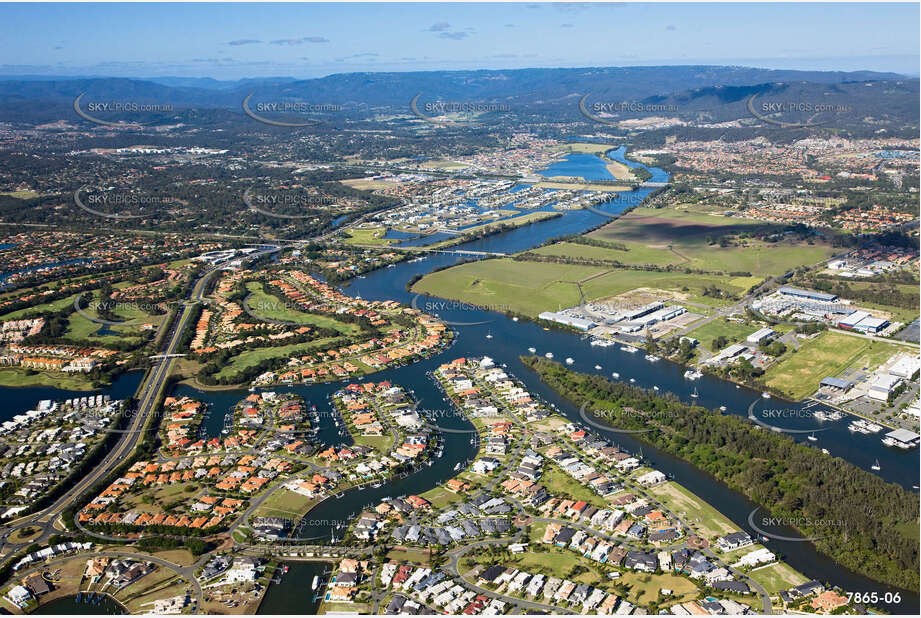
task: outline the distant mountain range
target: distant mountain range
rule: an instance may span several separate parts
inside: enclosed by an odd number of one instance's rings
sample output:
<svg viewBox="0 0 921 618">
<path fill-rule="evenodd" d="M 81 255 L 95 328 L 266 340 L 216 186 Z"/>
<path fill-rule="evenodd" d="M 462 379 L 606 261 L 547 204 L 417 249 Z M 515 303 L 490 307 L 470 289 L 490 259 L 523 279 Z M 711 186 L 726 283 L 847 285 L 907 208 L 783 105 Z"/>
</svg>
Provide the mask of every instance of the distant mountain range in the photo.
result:
<svg viewBox="0 0 921 618">
<path fill-rule="evenodd" d="M 317 79 L 299 80 L 284 77 L 225 81 L 203 78 L 168 77 L 151 79 L 92 77 L 43 79 L 39 76 L 0 77 L 0 119 L 48 121 L 63 117 L 77 95 L 86 92 L 85 101 L 126 101 L 172 105 L 174 109 L 195 108 L 221 108 L 238 111 L 244 98 L 255 91 L 255 100 L 272 101 L 298 100 L 308 103 L 361 107 L 404 107 L 420 92 L 426 100 L 495 103 L 524 108 L 543 109 L 560 106 L 573 110 L 580 97 L 590 93 L 594 101 L 675 101 L 689 110 L 697 106 L 734 104 L 751 93 L 798 84 L 812 84 L 818 92 L 828 85 L 841 86 L 852 83 L 896 81 L 917 86 L 918 80 L 897 74 L 868 71 L 845 72 L 774 70 L 734 66 L 663 66 L 659 67 L 618 67 L 337 74 Z"/>
</svg>

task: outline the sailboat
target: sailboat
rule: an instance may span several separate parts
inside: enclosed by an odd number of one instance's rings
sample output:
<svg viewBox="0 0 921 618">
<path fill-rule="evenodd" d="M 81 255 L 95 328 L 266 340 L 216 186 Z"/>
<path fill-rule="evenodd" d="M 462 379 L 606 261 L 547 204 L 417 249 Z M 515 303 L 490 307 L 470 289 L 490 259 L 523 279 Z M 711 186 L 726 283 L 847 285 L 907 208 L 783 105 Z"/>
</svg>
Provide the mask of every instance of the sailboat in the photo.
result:
<svg viewBox="0 0 921 618">
<path fill-rule="evenodd" d="M 874 463 L 875 464 L 871 466 L 871 470 L 878 471 L 881 469 L 878 459 L 876 459 Z"/>
<path fill-rule="evenodd" d="M 690 395 L 693 398 L 698 398 L 699 396 L 699 395 L 697 390 L 695 386 L 694 392 Z"/>
<path fill-rule="evenodd" d="M 813 432 L 806 438 L 810 441 L 817 441 L 817 439 L 814 434 L 814 432 Z"/>
</svg>

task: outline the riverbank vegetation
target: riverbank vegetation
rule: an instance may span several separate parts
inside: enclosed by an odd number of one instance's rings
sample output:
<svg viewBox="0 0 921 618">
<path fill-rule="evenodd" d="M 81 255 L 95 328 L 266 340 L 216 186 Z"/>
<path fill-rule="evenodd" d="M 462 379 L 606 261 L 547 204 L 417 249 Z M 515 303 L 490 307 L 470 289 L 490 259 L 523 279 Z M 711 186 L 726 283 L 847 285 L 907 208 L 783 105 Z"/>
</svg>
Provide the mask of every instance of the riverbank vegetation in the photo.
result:
<svg viewBox="0 0 921 618">
<path fill-rule="evenodd" d="M 794 525 L 804 537 L 821 537 L 813 541 L 817 549 L 845 567 L 874 580 L 915 591 L 919 589 L 917 535 L 906 532 L 908 523 L 915 524 L 919 515 L 918 501 L 911 493 L 841 459 L 829 457 L 779 434 L 764 431 L 740 417 L 723 415 L 599 376 L 574 373 L 557 363 L 534 357 L 524 357 L 521 362 L 538 374 L 543 382 L 569 400 L 596 412 L 594 416 L 619 427 L 633 429 L 654 427 L 659 430 L 637 434 L 638 438 L 687 461 L 764 507 L 772 516 Z"/>
</svg>

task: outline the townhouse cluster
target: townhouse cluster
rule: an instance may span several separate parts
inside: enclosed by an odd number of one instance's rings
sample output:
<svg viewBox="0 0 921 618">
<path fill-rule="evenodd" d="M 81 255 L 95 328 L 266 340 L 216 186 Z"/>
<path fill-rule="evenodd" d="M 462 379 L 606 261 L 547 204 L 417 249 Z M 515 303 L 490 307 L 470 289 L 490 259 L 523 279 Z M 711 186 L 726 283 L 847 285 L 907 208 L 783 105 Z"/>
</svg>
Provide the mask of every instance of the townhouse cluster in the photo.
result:
<svg viewBox="0 0 921 618">
<path fill-rule="evenodd" d="M 552 522 L 547 525 L 540 542 L 572 551 L 584 557 L 605 565 L 644 573 L 671 572 L 684 575 L 708 587 L 728 593 L 747 595 L 751 592 L 747 584 L 737 580 L 729 569 L 720 565 L 701 551 L 689 548 L 652 550 L 632 549 L 618 545 L 587 531 Z M 605 525 L 598 522 L 597 527 Z"/>
<path fill-rule="evenodd" d="M 481 569 L 476 576 L 479 584 L 490 588 L 501 594 L 551 605 L 583 614 L 626 615 L 633 613 L 635 606 L 625 599 L 601 589 L 590 585 L 552 576 L 547 576 L 500 565 L 493 565 Z"/>
<path fill-rule="evenodd" d="M 384 564 L 380 573 L 380 584 L 393 594 L 384 611 L 387 615 L 404 615 L 433 614 L 432 606 L 446 614 L 467 615 L 503 615 L 507 610 L 507 603 L 499 599 L 481 594 L 455 582 L 442 571 L 390 561 Z"/>
<path fill-rule="evenodd" d="M 19 366 L 30 369 L 67 373 L 87 373 L 98 367 L 110 364 L 118 358 L 119 354 L 116 350 L 86 346 L 78 346 L 61 344 L 29 345 L 18 343 L 6 345 L 0 353 L 0 366 Z"/>
<path fill-rule="evenodd" d="M 9 507 L 0 512 L 0 518 L 13 515 L 38 499 L 71 473 L 113 426 L 123 407 L 123 401 L 112 401 L 108 395 L 92 395 L 60 401 L 41 400 L 36 407 L 0 423 L 4 433 L 0 443 L 0 488 L 6 496 L 4 500 Z"/>
<path fill-rule="evenodd" d="M 44 318 L 13 320 L 0 323 L 0 343 L 18 343 L 27 337 L 35 335 L 41 331 L 45 324 Z"/>
</svg>

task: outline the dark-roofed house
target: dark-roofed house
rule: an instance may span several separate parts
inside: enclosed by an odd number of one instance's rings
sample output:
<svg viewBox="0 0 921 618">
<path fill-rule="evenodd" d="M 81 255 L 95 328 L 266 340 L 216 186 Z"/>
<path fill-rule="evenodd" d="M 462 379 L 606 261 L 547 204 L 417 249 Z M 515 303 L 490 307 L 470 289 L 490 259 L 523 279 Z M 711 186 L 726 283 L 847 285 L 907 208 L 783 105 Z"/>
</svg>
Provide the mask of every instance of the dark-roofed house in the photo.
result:
<svg viewBox="0 0 921 618">
<path fill-rule="evenodd" d="M 494 565 L 485 569 L 479 576 L 478 580 L 482 583 L 495 583 L 496 579 L 506 571 L 506 567 L 498 565 Z"/>
<path fill-rule="evenodd" d="M 626 556 L 624 564 L 626 568 L 648 572 L 654 572 L 658 566 L 657 557 L 654 553 L 650 553 L 639 551 L 629 551 Z"/>
<path fill-rule="evenodd" d="M 724 591 L 741 594 L 750 594 L 750 587 L 745 582 L 731 580 L 714 581 L 710 586 L 714 589 Z"/>
<path fill-rule="evenodd" d="M 753 541 L 747 532 L 742 531 L 728 534 L 718 540 L 718 545 L 721 550 L 726 551 L 730 551 L 735 549 L 753 544 Z"/>
</svg>

